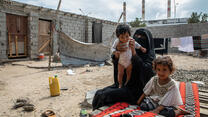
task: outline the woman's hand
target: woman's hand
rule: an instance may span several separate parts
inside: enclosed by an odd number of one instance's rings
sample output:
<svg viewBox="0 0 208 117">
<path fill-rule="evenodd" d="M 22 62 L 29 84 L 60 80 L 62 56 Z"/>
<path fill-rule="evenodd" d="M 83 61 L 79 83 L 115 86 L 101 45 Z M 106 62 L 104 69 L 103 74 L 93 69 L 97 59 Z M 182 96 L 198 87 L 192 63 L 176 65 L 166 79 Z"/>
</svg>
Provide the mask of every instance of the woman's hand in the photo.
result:
<svg viewBox="0 0 208 117">
<path fill-rule="evenodd" d="M 136 55 L 135 44 L 135 40 L 131 38 L 130 37 L 129 47 L 130 47 L 132 52 L 132 56 L 135 56 Z"/>
<path fill-rule="evenodd" d="M 114 57 L 118 59 L 120 54 L 120 52 L 119 51 L 115 51 L 113 54 L 116 56 Z"/>
</svg>

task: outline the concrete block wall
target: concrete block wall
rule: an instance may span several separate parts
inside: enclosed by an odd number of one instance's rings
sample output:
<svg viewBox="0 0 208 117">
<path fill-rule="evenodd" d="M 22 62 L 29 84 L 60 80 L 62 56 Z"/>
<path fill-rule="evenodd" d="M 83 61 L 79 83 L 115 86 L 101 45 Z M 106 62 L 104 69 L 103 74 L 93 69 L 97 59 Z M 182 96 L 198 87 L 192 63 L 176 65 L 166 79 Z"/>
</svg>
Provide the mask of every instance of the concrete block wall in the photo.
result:
<svg viewBox="0 0 208 117">
<path fill-rule="evenodd" d="M 5 37 L 7 37 L 6 33 L 7 35 L 6 28 L 6 14 L 2 12 L 0 12 L 0 60 L 3 59 L 7 59 L 8 58 L 7 55 L 7 38 Z"/>
<path fill-rule="evenodd" d="M 160 26 L 148 27 L 144 27 L 147 29 L 151 32 L 154 38 L 173 38 L 189 36 L 201 36 L 203 34 L 208 34 L 208 23 L 195 23 L 193 24 L 188 24 L 174 25 Z M 140 29 L 138 28 L 133 28 L 133 33 L 136 29 Z"/>
<path fill-rule="evenodd" d="M 92 43 L 92 20 L 91 22 L 88 18 L 88 43 Z"/>
<path fill-rule="evenodd" d="M 114 31 L 115 33 L 116 27 L 116 23 L 115 25 L 109 24 L 108 24 L 103 23 L 103 27 L 102 31 L 103 35 L 102 34 L 103 44 L 108 45 L 113 43 L 116 38 L 115 34 L 112 39 L 112 35 Z"/>
<path fill-rule="evenodd" d="M 35 12 L 30 12 L 28 19 L 28 36 L 29 44 L 28 42 L 29 48 L 28 47 L 29 52 L 28 53 L 31 59 L 33 59 L 37 58 L 39 53 L 38 52 L 38 26 L 39 18 L 39 14 Z"/>
<path fill-rule="evenodd" d="M 62 16 L 59 18 L 60 22 L 61 31 L 65 33 L 72 38 L 73 38 L 80 41 L 84 42 L 85 40 L 85 21 L 84 17 L 79 17 L 76 15 L 72 15 L 71 17 L 69 16 Z"/>
</svg>

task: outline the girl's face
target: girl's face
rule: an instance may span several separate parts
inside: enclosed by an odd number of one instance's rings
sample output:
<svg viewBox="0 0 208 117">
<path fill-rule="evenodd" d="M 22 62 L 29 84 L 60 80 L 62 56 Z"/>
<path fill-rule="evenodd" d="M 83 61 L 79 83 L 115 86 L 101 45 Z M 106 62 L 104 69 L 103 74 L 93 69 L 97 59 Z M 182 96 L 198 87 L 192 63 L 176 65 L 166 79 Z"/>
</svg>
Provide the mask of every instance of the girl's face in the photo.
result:
<svg viewBox="0 0 208 117">
<path fill-rule="evenodd" d="M 171 73 L 171 72 L 167 65 L 158 64 L 157 66 L 156 64 L 156 72 L 159 78 L 159 79 L 164 80 L 166 80 L 169 76 Z"/>
<path fill-rule="evenodd" d="M 124 43 L 128 42 L 129 38 L 129 33 L 127 32 L 123 34 L 120 34 L 119 36 L 119 40 Z"/>
</svg>

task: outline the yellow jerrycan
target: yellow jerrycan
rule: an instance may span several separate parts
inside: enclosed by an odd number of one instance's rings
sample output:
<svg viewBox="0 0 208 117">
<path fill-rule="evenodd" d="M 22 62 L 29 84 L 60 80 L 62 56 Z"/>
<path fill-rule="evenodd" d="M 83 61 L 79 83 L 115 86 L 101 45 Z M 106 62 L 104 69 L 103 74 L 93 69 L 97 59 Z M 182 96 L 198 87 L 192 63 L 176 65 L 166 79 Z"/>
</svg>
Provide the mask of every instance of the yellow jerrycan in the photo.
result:
<svg viewBox="0 0 208 117">
<path fill-rule="evenodd" d="M 57 75 L 54 76 L 56 77 L 49 77 L 49 82 L 50 92 L 51 96 L 56 96 L 60 95 L 60 90 L 59 81 L 57 77 Z"/>
</svg>

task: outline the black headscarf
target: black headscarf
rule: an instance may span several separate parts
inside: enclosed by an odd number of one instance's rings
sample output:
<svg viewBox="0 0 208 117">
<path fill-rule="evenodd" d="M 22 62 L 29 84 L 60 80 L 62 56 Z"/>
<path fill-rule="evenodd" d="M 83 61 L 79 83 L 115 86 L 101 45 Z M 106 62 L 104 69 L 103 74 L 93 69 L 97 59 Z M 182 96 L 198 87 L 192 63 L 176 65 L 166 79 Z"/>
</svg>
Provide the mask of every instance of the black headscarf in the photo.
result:
<svg viewBox="0 0 208 117">
<path fill-rule="evenodd" d="M 145 53 L 141 52 L 141 50 L 137 49 L 136 51 L 138 55 L 139 56 L 144 60 L 142 61 L 151 62 L 155 59 L 154 43 L 154 41 L 152 37 L 152 34 L 146 29 L 137 29 L 134 34 L 133 37 L 137 43 L 138 43 L 143 47 L 147 49 L 147 52 Z M 138 39 L 138 35 L 141 35 L 140 39 L 139 37 Z"/>
</svg>

